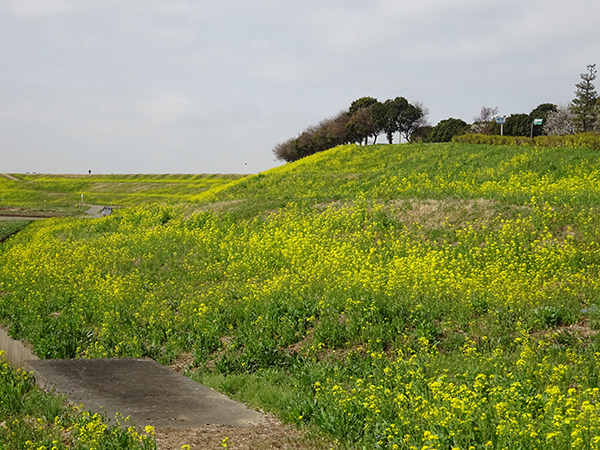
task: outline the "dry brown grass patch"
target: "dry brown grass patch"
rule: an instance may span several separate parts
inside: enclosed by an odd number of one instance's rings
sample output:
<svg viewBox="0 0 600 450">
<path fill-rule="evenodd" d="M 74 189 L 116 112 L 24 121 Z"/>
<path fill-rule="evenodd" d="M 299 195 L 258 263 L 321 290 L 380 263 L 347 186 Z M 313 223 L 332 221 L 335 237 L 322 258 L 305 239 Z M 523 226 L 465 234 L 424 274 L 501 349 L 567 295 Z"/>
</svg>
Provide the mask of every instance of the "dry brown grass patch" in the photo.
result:
<svg viewBox="0 0 600 450">
<path fill-rule="evenodd" d="M 272 416 L 267 416 L 267 420 L 263 423 L 255 426 L 244 427 L 209 425 L 199 428 L 181 430 L 177 429 L 164 429 L 156 431 L 157 446 L 159 450 L 180 450 L 183 445 L 189 445 L 190 450 L 215 450 L 224 448 L 221 443 L 227 438 L 227 448 L 238 450 L 265 450 L 269 449 L 292 450 L 319 450 L 332 448 L 332 443 L 317 437 L 308 436 L 290 425 L 284 425 L 276 418 Z"/>
<path fill-rule="evenodd" d="M 186 353 L 182 353 L 178 356 L 176 360 L 171 363 L 169 367 L 173 370 L 179 373 L 184 373 L 188 369 L 193 366 L 194 361 L 194 357 L 192 353 Z"/>
<path fill-rule="evenodd" d="M 170 187 L 172 184 L 164 183 L 142 182 L 137 183 L 135 182 L 95 182 L 90 185 L 88 192 L 103 193 L 126 192 L 128 194 L 143 192 L 157 188 L 162 189 Z"/>
<path fill-rule="evenodd" d="M 456 227 L 465 227 L 469 223 L 476 222 L 480 224 L 490 222 L 502 209 L 502 205 L 499 201 L 484 199 L 403 199 L 389 202 L 395 219 L 406 224 L 418 224 L 428 229 L 438 228 L 445 222 L 451 223 Z M 525 207 L 515 207 L 523 209 Z"/>
<path fill-rule="evenodd" d="M 588 324 L 585 321 L 573 324 L 559 326 L 553 329 L 547 330 L 541 330 L 531 334 L 532 337 L 545 339 L 554 340 L 556 335 L 562 333 L 566 333 L 586 341 L 599 333 L 599 331 L 594 329 Z"/>
<path fill-rule="evenodd" d="M 247 201 L 244 199 L 237 199 L 235 200 L 231 200 L 221 201 L 210 203 L 194 211 L 195 212 L 202 212 L 211 211 L 219 213 L 223 213 L 230 212 L 234 210 L 236 206 Z"/>
</svg>

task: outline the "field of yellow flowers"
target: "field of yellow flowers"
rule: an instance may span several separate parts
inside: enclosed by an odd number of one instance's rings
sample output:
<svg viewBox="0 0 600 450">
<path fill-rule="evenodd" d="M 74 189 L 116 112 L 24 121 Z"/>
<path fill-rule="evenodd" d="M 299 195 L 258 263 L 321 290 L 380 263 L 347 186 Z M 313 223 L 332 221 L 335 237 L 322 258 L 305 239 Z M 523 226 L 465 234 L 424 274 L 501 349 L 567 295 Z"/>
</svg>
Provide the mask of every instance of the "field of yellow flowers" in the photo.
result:
<svg viewBox="0 0 600 450">
<path fill-rule="evenodd" d="M 361 196 L 382 201 L 394 200 L 400 198 L 436 199 L 453 198 L 492 199 L 515 204 L 525 204 L 533 197 L 542 202 L 548 201 L 553 204 L 596 205 L 600 202 L 600 170 L 597 151 L 588 149 L 534 148 L 512 146 L 445 144 L 380 145 L 366 146 L 347 145 L 284 165 L 253 177 L 242 178 L 200 193 L 190 198 L 201 202 L 252 200 L 253 204 L 269 201 L 310 201 L 327 202 L 341 200 L 353 200 Z"/>
<path fill-rule="evenodd" d="M 265 173 L 221 185 L 196 196 L 197 206 L 148 204 L 121 210 L 99 220 L 49 219 L 33 223 L 0 246 L 0 323 L 8 326 L 13 336 L 27 339 L 41 358 L 151 357 L 167 365 L 183 354 L 192 354 L 191 376 L 276 412 L 299 425 L 315 426 L 345 446 L 398 449 L 469 449 L 600 448 L 600 273 L 599 154 L 585 149 L 552 149 L 445 144 L 337 148 Z"/>
</svg>

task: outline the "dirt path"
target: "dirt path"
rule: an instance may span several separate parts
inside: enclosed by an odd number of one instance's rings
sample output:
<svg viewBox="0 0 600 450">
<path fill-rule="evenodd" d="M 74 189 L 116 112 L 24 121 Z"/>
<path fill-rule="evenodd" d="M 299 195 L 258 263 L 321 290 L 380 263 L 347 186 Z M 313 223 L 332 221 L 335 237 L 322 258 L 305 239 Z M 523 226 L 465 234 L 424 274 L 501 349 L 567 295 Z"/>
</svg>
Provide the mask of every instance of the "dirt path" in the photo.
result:
<svg viewBox="0 0 600 450">
<path fill-rule="evenodd" d="M 56 217 L 65 217 L 54 213 L 45 213 L 41 212 L 30 214 L 33 212 L 23 208 L 16 207 L 8 208 L 9 207 L 0 209 L 0 220 L 37 220 Z M 77 217 L 84 218 L 101 218 L 103 206 L 97 205 L 84 205 L 90 208 L 84 213 Z"/>
<path fill-rule="evenodd" d="M 23 219 L 30 220 L 37 219 L 41 219 L 55 217 L 60 217 L 54 211 L 33 210 L 23 207 L 0 206 L 0 215 L 8 220 L 12 219 L 16 220 Z"/>
<path fill-rule="evenodd" d="M 0 175 L 12 181 L 22 182 L 20 181 L 23 181 L 15 177 L 10 174 L 6 173 L 1 173 Z"/>
<path fill-rule="evenodd" d="M 46 217 L 42 217 L 22 216 L 4 216 L 0 215 L 0 220 L 40 220 L 44 218 Z"/>
<path fill-rule="evenodd" d="M 85 205 L 89 207 L 88 211 L 86 211 L 86 214 L 88 218 L 101 218 L 102 216 L 101 211 L 102 213 L 103 206 L 95 205 Z"/>
<path fill-rule="evenodd" d="M 276 417 L 268 416 L 266 423 L 249 427 L 243 427 L 208 425 L 200 428 L 180 430 L 172 429 L 156 430 L 157 450 L 180 450 L 183 445 L 189 445 L 190 450 L 215 450 L 225 448 L 239 450 L 268 450 L 272 449 L 285 450 L 328 450 L 332 448 L 332 444 L 319 439 L 306 437 L 301 431 L 290 425 L 283 425 Z"/>
</svg>

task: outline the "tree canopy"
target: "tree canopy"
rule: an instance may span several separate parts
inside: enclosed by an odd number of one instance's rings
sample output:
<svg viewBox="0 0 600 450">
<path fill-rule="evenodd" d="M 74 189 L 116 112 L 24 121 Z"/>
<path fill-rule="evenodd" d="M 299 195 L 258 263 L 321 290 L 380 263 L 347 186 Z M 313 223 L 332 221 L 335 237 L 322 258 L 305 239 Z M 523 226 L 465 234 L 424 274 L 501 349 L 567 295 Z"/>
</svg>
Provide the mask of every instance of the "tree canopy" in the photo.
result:
<svg viewBox="0 0 600 450">
<path fill-rule="evenodd" d="M 385 134 L 387 141 L 391 144 L 396 133 L 401 141 L 447 142 L 457 135 L 468 133 L 497 134 L 503 133 L 508 136 L 523 136 L 547 134 L 571 134 L 575 132 L 600 131 L 600 100 L 593 83 L 597 73 L 595 64 L 587 65 L 587 72 L 580 75 L 582 81 L 576 84 L 576 97 L 568 107 L 547 103 L 540 104 L 529 113 L 514 113 L 507 116 L 502 128 L 495 120 L 498 116 L 498 108 L 483 106 L 471 125 L 460 119 L 452 118 L 441 120 L 434 128 L 427 124 L 428 110 L 424 105 L 418 102 L 411 103 L 404 97 L 400 96 L 380 102 L 376 98 L 367 96 L 354 100 L 347 109 L 314 125 L 310 125 L 296 137 L 277 144 L 273 149 L 276 159 L 291 162 L 312 154 L 326 150 L 342 144 L 353 143 L 368 144 L 370 139 L 375 143 L 381 134 Z M 534 119 L 543 119 L 543 126 L 532 127 Z"/>
<path fill-rule="evenodd" d="M 468 130 L 468 124 L 461 119 L 449 118 L 441 121 L 431 130 L 424 140 L 427 142 L 450 142 L 454 136 L 466 133 Z"/>
<path fill-rule="evenodd" d="M 389 143 L 392 143 L 393 135 L 397 132 L 408 141 L 415 132 L 426 125 L 427 109 L 420 103 L 411 104 L 403 97 L 389 99 L 382 103 L 372 97 L 361 97 L 350 104 L 348 110 L 342 110 L 336 115 L 308 127 L 296 137 L 277 144 L 273 149 L 276 159 L 291 162 L 312 154 L 332 148 L 338 145 L 354 142 L 367 144 L 370 138 L 375 142 L 380 134 L 385 133 Z"/>
</svg>

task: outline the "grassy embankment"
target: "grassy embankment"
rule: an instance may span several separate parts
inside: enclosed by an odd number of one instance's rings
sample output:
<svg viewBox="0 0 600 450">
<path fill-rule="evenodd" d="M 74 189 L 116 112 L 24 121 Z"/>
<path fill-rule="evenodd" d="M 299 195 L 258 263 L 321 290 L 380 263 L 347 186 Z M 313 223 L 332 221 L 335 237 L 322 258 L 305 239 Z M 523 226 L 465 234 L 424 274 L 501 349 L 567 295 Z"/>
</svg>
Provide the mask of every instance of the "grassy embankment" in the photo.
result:
<svg viewBox="0 0 600 450">
<path fill-rule="evenodd" d="M 189 197 L 195 206 L 148 205 L 124 210 L 101 220 L 53 219 L 33 224 L 0 248 L 0 319 L 15 336 L 29 339 L 40 357 L 149 356 L 167 365 L 177 359 L 191 362 L 188 373 L 194 378 L 301 425 L 310 424 L 346 444 L 379 448 L 598 448 L 600 444 L 600 370 L 599 243 L 600 158 L 597 152 L 584 149 L 551 149 L 443 144 L 339 148 Z"/>
<path fill-rule="evenodd" d="M 243 177 L 239 175 L 75 175 L 47 175 L 13 174 L 19 181 L 11 180 L 0 176 L 0 193 L 3 197 L 2 208 L 17 207 L 26 208 L 21 214 L 29 212 L 54 212 L 60 215 L 76 215 L 81 213 L 79 207 L 83 196 L 84 204 L 131 206 L 146 202 L 177 203 L 185 202 L 201 192 Z"/>
</svg>

